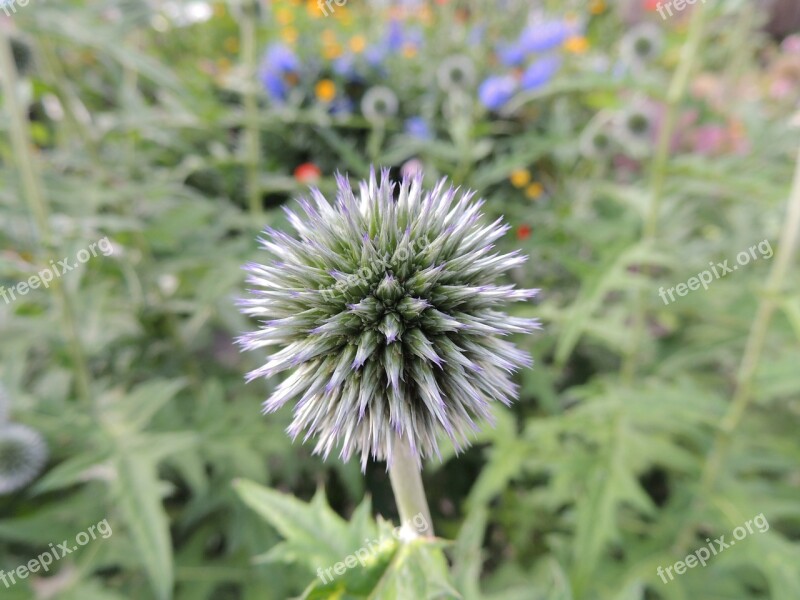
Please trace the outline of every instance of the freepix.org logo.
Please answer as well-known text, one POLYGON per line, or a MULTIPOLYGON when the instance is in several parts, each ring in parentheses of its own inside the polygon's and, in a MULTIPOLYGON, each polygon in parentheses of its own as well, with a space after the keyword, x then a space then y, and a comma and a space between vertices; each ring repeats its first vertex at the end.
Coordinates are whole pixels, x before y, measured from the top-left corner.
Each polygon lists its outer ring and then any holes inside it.
POLYGON ((30 0, 0 0, 0 10, 4 12, 6 16, 10 16, 17 12, 18 7, 25 8, 30 2, 30 0))

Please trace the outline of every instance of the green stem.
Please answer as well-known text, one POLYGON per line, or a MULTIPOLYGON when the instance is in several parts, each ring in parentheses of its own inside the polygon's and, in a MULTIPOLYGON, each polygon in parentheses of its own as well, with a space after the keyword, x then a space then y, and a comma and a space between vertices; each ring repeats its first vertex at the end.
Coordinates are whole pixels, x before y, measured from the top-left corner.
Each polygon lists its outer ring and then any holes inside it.
MULTIPOLYGON (((669 161, 670 147, 676 124, 679 105, 687 90, 690 76, 700 53, 700 46, 704 34, 706 10, 704 3, 694 7, 687 40, 682 48, 679 62, 668 88, 665 111, 650 171, 649 207, 643 226, 642 241, 645 246, 651 245, 656 241, 658 232, 658 223, 669 161)), ((636 371, 637 363, 640 353, 639 348, 644 332, 646 318, 645 311, 645 290, 639 290, 636 295, 631 344, 624 361, 621 372, 623 381, 630 383, 636 371)), ((649 269, 645 267, 642 271, 642 275, 648 275, 649 269)))
POLYGON ((257 217, 261 216, 263 209, 261 199, 259 180, 259 169, 261 158, 259 121, 256 82, 257 69, 256 26, 256 10, 255 3, 245 5, 243 9, 241 28, 241 48, 245 74, 245 85, 243 98, 245 113, 245 130, 244 134, 245 148, 246 180, 246 191, 251 214, 257 217))
POLYGON ((407 440, 398 435, 394 436, 392 459, 389 469, 390 479, 401 521, 404 524, 418 521, 414 518, 421 516, 425 524, 424 528, 417 527, 417 532, 424 536, 433 536, 434 534, 430 513, 422 481, 419 457, 413 454, 407 440))
MULTIPOLYGON (((797 248, 800 235, 800 155, 799 151, 792 189, 788 202, 786 216, 775 253, 775 258, 749 332, 741 362, 737 374, 733 397, 727 413, 723 419, 712 443, 712 448, 705 463, 700 483, 690 514, 697 514, 701 504, 712 492, 729 450, 734 433, 740 424, 752 399, 753 382, 765 344, 770 322, 779 303, 779 299, 791 265, 792 258, 797 248)), ((677 551, 682 552, 691 541, 692 528, 688 526, 683 529, 676 542, 677 551)))
MULTIPOLYGON (((43 264, 47 264, 52 256, 52 236, 49 225, 49 209, 44 194, 40 178, 35 170, 36 158, 31 149, 32 139, 28 117, 18 98, 18 78, 12 52, 11 43, 6 30, 0 25, 0 83, 2 83, 9 118, 13 151, 21 181, 24 195, 33 215, 39 235, 42 252, 43 264)), ((87 406, 92 406, 89 368, 80 338, 73 305, 70 297, 58 278, 54 278, 51 285, 60 307, 67 340, 69 345, 76 374, 76 383, 79 395, 87 406)))

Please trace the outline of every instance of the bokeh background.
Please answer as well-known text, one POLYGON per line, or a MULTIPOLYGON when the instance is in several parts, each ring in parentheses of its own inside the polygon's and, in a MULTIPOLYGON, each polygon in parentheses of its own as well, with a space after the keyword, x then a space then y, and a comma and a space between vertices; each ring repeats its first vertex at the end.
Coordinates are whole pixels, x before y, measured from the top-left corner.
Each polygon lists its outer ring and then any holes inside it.
POLYGON ((245 289, 241 264, 261 258, 255 239, 264 226, 288 227, 282 209, 313 185, 332 193, 336 170, 362 179, 373 164, 390 168, 394 177, 423 170, 428 185, 445 176, 486 198, 486 219, 503 216, 512 228, 500 245, 530 255, 513 282, 543 290, 536 302, 514 307, 515 314, 541 318, 543 331, 514 341, 534 354, 536 365, 518 376, 519 401, 497 413, 467 452, 429 462, 423 473, 437 532, 444 539, 452 586, 464 599, 795 600, 800 597, 800 289, 790 227, 800 199, 791 186, 800 138, 800 8, 796 1, 564 0, 309 1, 5 0, 0 6, 0 283, 18 294, 0 298, 0 568, 7 572, 105 519, 114 531, 1 591, 2 599, 116 600, 121 598, 206 600, 316 598, 458 598, 403 577, 394 592, 365 587, 309 592, 321 555, 333 559, 356 506, 371 498, 371 513, 397 520, 385 466, 324 461, 285 435, 291 408, 264 418, 259 409, 275 382, 243 383, 243 374, 259 365, 257 353, 240 354, 232 339, 252 327, 234 305, 245 289), (770 525, 665 584, 656 572, 759 515, 770 525), (747 265, 667 303, 658 294, 764 241, 775 253, 753 253, 747 265), (251 511, 231 483, 246 479, 270 487, 286 499, 280 510, 251 511), (18 286, 66 257, 75 268, 23 294, 18 286), (337 516, 307 501, 320 489, 337 516), (82 254, 101 242, 112 251, 82 254))

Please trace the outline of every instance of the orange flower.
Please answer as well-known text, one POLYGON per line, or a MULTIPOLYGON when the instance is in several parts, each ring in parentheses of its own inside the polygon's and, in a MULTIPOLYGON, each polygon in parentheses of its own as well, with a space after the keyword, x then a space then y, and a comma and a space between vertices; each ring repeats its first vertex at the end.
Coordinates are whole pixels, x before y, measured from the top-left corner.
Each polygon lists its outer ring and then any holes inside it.
POLYGON ((336 87, 334 82, 329 79, 322 79, 315 86, 315 96, 322 102, 330 102, 336 97, 336 87))
POLYGON ((607 6, 604 0, 592 0, 589 4, 589 10, 591 14, 596 15, 602 14, 606 10, 607 6))
POLYGON ((527 224, 522 224, 517 230, 517 238, 520 240, 525 240, 529 238, 533 229, 527 224))
POLYGON ((350 39, 349 44, 350 49, 355 53, 359 53, 363 52, 366 47, 366 38, 362 35, 357 35, 350 39))
POLYGON ((518 188, 522 188, 529 184, 531 179, 531 175, 529 171, 525 169, 517 169, 511 173, 510 180, 513 186, 518 188))
POLYGON ((402 50, 404 58, 414 58, 417 54, 417 49, 415 45, 408 43, 403 46, 402 50))
POLYGON ((563 45, 568 52, 575 54, 583 54, 588 50, 589 44, 588 40, 583 36, 572 36, 566 40, 563 45))
POLYGON ((279 24, 284 26, 289 24, 293 22, 294 16, 291 10, 286 8, 280 8, 275 11, 276 20, 279 24))
POLYGON ((284 41, 290 45, 294 45, 298 38, 298 33, 296 29, 292 27, 285 27, 281 32, 281 36, 284 41))
POLYGON ((527 197, 531 199, 537 199, 543 195, 544 189, 541 183, 537 182, 534 182, 526 187, 525 192, 527 197))
POLYGON ((337 58, 341 56, 343 52, 342 45, 337 42, 330 44, 326 44, 323 48, 323 55, 326 60, 332 60, 337 58))

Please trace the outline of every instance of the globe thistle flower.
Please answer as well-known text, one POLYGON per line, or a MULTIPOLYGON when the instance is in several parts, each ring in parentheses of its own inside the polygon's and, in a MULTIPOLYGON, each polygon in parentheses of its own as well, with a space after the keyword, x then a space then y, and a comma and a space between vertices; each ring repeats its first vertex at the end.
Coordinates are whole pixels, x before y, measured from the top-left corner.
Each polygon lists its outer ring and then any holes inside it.
POLYGON ((639 157, 645 154, 652 144, 655 133, 655 122, 653 111, 650 106, 642 102, 636 102, 626 109, 619 112, 614 119, 614 129, 615 137, 629 154, 639 157))
POLYGON ((26 486, 39 475, 45 465, 47 458, 47 447, 41 435, 36 431, 24 425, 7 423, 0 426, 0 495, 9 494, 26 486))
POLYGON ((374 173, 354 191, 346 177, 337 176, 338 193, 333 207, 317 189, 311 189, 312 200, 300 199, 303 217, 286 210, 297 237, 268 228, 260 244, 275 257, 268 265, 247 264, 252 297, 241 301, 243 313, 262 319, 260 329, 242 336, 238 342, 247 350, 282 346, 266 363, 248 374, 248 380, 294 370, 264 404, 264 412, 274 412, 295 397, 294 418, 288 430, 293 439, 304 432, 304 441, 315 435, 318 439, 313 452, 327 456, 339 442, 344 461, 359 452, 363 470, 369 457, 391 463, 393 446, 400 439, 417 459, 439 454, 438 434, 445 433, 458 450, 464 446, 469 432, 478 430, 477 419, 491 420, 489 409, 493 400, 508 405, 517 392, 509 374, 532 363, 527 355, 504 338, 513 333, 527 333, 539 326, 535 320, 511 317, 499 310, 504 303, 531 299, 537 291, 496 284, 497 277, 526 261, 518 251, 502 255, 494 251, 494 243, 510 229, 498 220, 488 225, 481 223, 481 201, 473 202, 472 192, 460 192, 442 181, 429 191, 422 190, 422 174, 396 185, 384 170, 379 183, 374 173))
POLYGON ((481 102, 487 108, 494 111, 498 110, 509 101, 517 90, 518 86, 517 80, 512 75, 505 75, 503 76, 491 76, 484 80, 479 87, 478 91, 478 95, 481 102))
POLYGON ((611 124, 607 119, 602 119, 594 118, 584 129, 579 138, 579 148, 582 155, 587 158, 594 159, 610 155, 614 148, 614 136, 612 135, 611 124))
POLYGON ((548 83, 558 72, 561 66, 561 62, 559 58, 554 56, 548 56, 535 61, 523 72, 520 82, 520 85, 523 90, 529 91, 537 89, 548 83))
POLYGON ((437 80, 440 87, 443 91, 463 90, 471 87, 475 84, 476 76, 475 66, 470 58, 465 55, 454 55, 444 59, 437 70, 437 80))
POLYGON ((390 88, 383 86, 375 86, 366 91, 361 102, 361 109, 366 119, 374 123, 382 123, 393 117, 397 114, 399 106, 399 101, 396 95, 390 88))
POLYGON ((629 31, 621 40, 621 56, 628 65, 638 67, 650 62, 660 55, 664 45, 663 35, 660 29, 655 25, 651 23, 641 23, 629 31))

